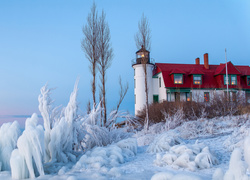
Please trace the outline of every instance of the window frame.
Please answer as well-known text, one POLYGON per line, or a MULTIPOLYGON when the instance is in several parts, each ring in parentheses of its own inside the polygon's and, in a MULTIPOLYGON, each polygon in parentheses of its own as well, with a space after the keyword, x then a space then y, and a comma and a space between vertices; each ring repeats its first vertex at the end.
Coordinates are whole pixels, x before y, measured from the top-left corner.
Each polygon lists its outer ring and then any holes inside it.
POLYGON ((248 87, 249 85, 250 87, 250 76, 247 76, 246 80, 247 82, 246 81, 248 87))
POLYGON ((183 74, 174 74, 174 84, 183 84, 183 74), (175 82, 175 78, 179 76, 180 78, 181 76, 181 83, 177 83, 175 82))
POLYGON ((204 92, 204 102, 210 102, 210 93, 208 92, 204 92), (207 95, 206 96, 206 94, 207 94, 207 95))
MULTIPOLYGON (((233 85, 237 85, 237 75, 228 75, 228 85, 233 85), (235 84, 232 84, 233 81, 232 78, 235 77, 235 84)), ((227 85, 226 82, 226 75, 224 75, 224 85, 227 85)))
POLYGON ((202 85, 202 75, 193 75, 193 84, 196 85, 202 85), (195 77, 200 77, 200 80, 195 80, 195 77), (199 82, 199 81, 201 82, 196 84, 195 81, 199 82))
POLYGON ((191 102, 192 100, 192 92, 186 92, 186 102, 191 102), (189 98, 189 100, 187 99, 189 98), (188 96, 189 94, 189 97, 188 96))
POLYGON ((237 85, 237 75, 231 75, 230 80, 230 85, 237 85), (235 84, 232 84, 233 81, 232 78, 235 77, 235 84))
POLYGON ((153 95, 153 103, 159 103, 159 95, 153 95))

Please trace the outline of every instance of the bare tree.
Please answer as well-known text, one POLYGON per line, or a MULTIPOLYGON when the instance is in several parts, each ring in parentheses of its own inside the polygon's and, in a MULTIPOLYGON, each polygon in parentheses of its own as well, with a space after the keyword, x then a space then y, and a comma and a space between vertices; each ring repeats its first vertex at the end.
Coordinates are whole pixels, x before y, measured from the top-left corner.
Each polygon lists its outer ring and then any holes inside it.
POLYGON ((84 39, 82 41, 82 48, 85 53, 86 56, 90 63, 90 65, 89 67, 93 77, 91 84, 93 97, 93 104, 95 108, 96 102, 95 94, 96 92, 96 69, 97 63, 99 59, 98 42, 99 36, 100 32, 99 34, 98 16, 98 12, 97 12, 95 3, 93 3, 93 5, 91 9, 91 11, 88 15, 87 20, 87 25, 86 23, 82 30, 84 35, 84 39))
POLYGON ((119 75, 119 83, 120 87, 119 96, 120 97, 118 102, 117 105, 116 111, 118 112, 120 106, 127 92, 129 87, 128 82, 127 82, 125 86, 123 86, 121 77, 119 75))
POLYGON ((151 32, 150 25, 148 21, 147 17, 143 16, 145 15, 143 13, 141 19, 138 23, 138 31, 135 36, 135 40, 137 48, 138 49, 140 49, 143 45, 145 49, 150 50, 151 48, 151 32))
MULTIPOLYGON (((135 38, 136 45, 138 49, 141 48, 146 51, 147 50, 145 49, 150 50, 151 46, 151 30, 149 26, 148 20, 143 14, 138 24, 138 30, 140 30, 136 33, 135 38)), ((149 112, 148 96, 148 92, 147 73, 147 64, 149 59, 148 58, 150 57, 143 56, 142 59, 141 63, 143 64, 144 73, 145 77, 145 87, 146 105, 145 103, 146 114, 144 126, 144 128, 148 130, 149 126, 149 116, 148 112, 149 112)))
POLYGON ((105 125, 107 121, 106 102, 106 86, 105 88, 106 80, 106 73, 107 69, 111 66, 113 55, 113 50, 111 46, 110 39, 111 39, 109 27, 108 23, 106 21, 106 15, 104 11, 102 11, 102 14, 99 20, 99 25, 100 35, 99 40, 98 47, 100 54, 100 59, 98 62, 98 67, 100 74, 100 78, 101 84, 100 89, 102 97, 102 101, 101 101, 103 109, 103 124, 105 127, 105 125))

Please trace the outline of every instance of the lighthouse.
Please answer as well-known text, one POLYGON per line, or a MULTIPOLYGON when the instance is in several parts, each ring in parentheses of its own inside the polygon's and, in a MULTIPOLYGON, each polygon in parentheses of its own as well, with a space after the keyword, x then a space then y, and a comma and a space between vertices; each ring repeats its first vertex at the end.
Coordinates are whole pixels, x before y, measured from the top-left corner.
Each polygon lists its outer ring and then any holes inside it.
POLYGON ((145 82, 147 82, 148 96, 148 104, 151 104, 153 101, 153 80, 152 76, 154 65, 154 64, 150 62, 150 52, 143 47, 145 46, 142 46, 142 48, 136 52, 136 61, 132 66, 134 70, 134 87, 135 107, 135 115, 138 115, 138 112, 144 108, 146 104, 145 82), (146 80, 145 78, 146 75, 146 80))

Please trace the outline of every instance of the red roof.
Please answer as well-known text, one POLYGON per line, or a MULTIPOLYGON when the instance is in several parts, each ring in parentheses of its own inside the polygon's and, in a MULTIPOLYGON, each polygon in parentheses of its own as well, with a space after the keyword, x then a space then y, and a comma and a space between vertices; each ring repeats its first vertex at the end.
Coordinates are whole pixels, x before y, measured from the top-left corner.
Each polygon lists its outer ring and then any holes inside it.
MULTIPOLYGON (((226 88, 226 85, 224 85, 224 76, 226 73, 225 66, 225 62, 224 64, 216 65, 209 65, 209 69, 206 69, 203 64, 181 64, 161 63, 155 63, 155 66, 154 75, 161 72, 163 76, 164 83, 166 88, 202 88, 207 89, 214 88, 212 89, 219 88, 226 88), (174 84, 173 75, 171 74, 183 74, 183 84, 174 84), (202 76, 202 84, 198 85, 194 84, 193 81, 193 76, 191 76, 196 74, 201 74, 202 76)), ((250 75, 250 67, 248 66, 235 66, 230 62, 229 61, 227 65, 228 67, 228 75, 232 74, 237 75, 237 85, 229 85, 229 88, 240 89, 250 89, 250 86, 247 86, 246 77, 246 75, 250 75)))
MULTIPOLYGON (((233 74, 240 75, 241 73, 231 62, 230 60, 229 62, 227 62, 228 75, 229 74, 233 74)), ((220 64, 217 68, 215 72, 215 75, 224 74, 226 74, 226 64, 220 64)))

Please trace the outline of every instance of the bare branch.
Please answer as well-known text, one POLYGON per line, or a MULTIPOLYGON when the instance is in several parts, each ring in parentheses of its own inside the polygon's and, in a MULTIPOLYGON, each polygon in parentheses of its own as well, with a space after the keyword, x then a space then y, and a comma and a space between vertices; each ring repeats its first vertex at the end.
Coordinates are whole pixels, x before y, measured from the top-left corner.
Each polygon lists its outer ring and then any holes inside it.
POLYGON ((141 19, 138 23, 138 31, 135 35, 135 40, 137 48, 138 49, 140 49, 143 45, 145 49, 150 50, 151 48, 151 32, 150 25, 146 16, 145 17, 143 13, 141 19))

